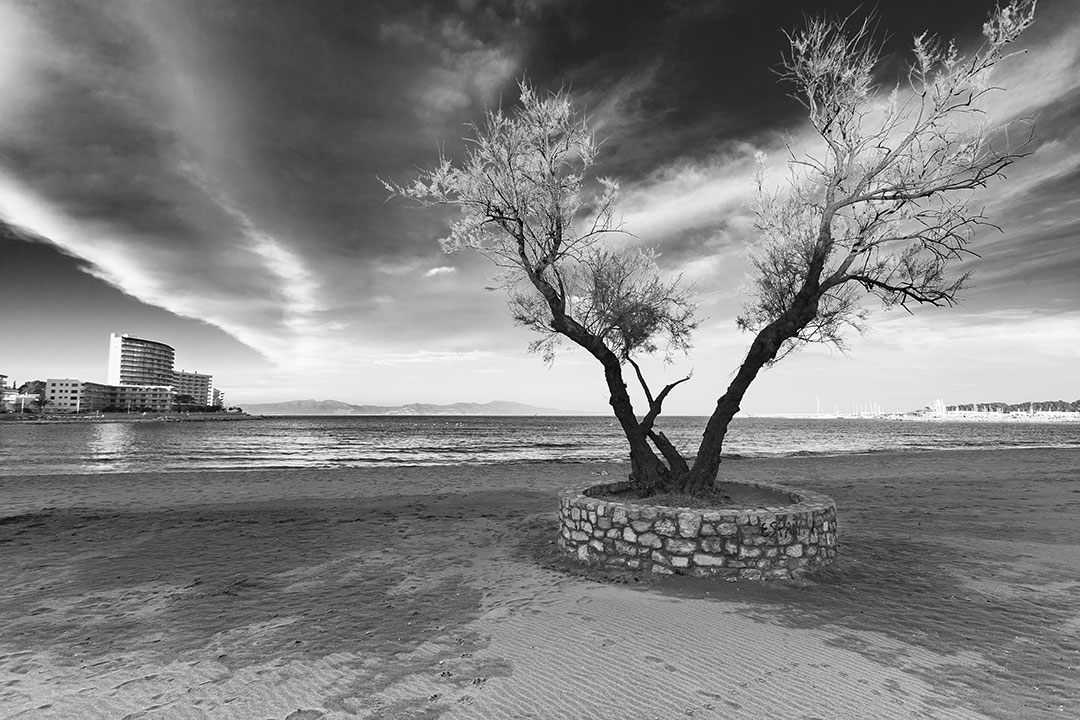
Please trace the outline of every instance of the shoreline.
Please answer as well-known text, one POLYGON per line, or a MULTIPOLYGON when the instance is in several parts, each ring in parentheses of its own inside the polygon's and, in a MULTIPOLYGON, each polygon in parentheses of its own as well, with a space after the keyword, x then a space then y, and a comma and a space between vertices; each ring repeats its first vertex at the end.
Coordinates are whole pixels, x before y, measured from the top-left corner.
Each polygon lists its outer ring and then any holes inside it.
POLYGON ((0 422, 16 422, 62 424, 110 423, 135 422, 195 422, 218 421, 260 420, 264 417, 242 413, 198 413, 173 412, 169 413, 111 413, 89 414, 53 413, 0 413, 0 422))
MULTIPOLYGON (((0 422, 39 422, 62 423, 113 422, 194 421, 259 420, 296 418, 303 419, 381 418, 434 419, 459 420, 463 418, 503 418, 538 417, 555 419, 610 418, 604 414, 562 415, 523 415, 457 414, 416 415, 396 413, 288 415, 220 412, 216 413, 118 413, 76 414, 55 412, 37 413, 0 412, 0 422)), ((866 421, 877 422, 954 423, 1065 424, 1080 423, 1080 412, 997 413, 993 412, 956 411, 943 415, 904 413, 892 413, 877 415, 849 415, 784 413, 772 414, 754 414, 744 413, 736 417, 735 421, 747 419, 766 419, 821 421, 866 421)), ((690 418, 707 421, 708 415, 670 415, 670 419, 690 418)))
POLYGON ((364 469, 0 476, 0 625, 0 707, 13 719, 148 717, 299 718, 593 716, 799 717, 968 720, 1043 719, 1080 716, 1080 526, 1080 449, 1027 449, 745 459, 721 465, 722 480, 768 480, 825 493, 837 502, 841 547, 837 562, 805 581, 758 584, 596 573, 564 562, 554 550, 556 491, 568 485, 607 481, 625 472, 625 464, 532 464, 364 469))
MULTIPOLYGON (((622 460, 582 459, 531 459, 458 462, 419 461, 414 463, 372 460, 343 461, 324 466, 314 465, 280 465, 197 467, 166 467, 152 470, 141 468, 71 470, 36 467, 20 472, 6 472, 0 467, 0 480, 35 478, 39 479, 162 475, 166 476, 297 473, 301 474, 376 473, 399 475, 403 472, 454 469, 474 469, 481 473, 501 468, 533 468, 560 469, 588 468, 595 472, 609 473, 615 478, 626 474, 627 464, 622 460)), ((1080 445, 1059 445, 1048 444, 1016 446, 969 446, 926 448, 892 448, 857 451, 801 451, 775 455, 723 454, 718 482, 725 482, 725 476, 737 463, 760 462, 798 463, 802 461, 860 459, 975 453, 1012 453, 1070 451, 1080 451, 1080 445)))

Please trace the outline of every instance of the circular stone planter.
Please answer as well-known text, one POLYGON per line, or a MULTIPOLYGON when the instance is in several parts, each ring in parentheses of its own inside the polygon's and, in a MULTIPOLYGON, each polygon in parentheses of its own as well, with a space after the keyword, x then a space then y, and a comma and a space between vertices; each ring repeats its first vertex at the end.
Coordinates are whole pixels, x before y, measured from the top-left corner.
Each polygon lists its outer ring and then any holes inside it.
POLYGON ((837 537, 834 500, 822 494, 775 485, 746 483, 790 498, 790 504, 752 509, 730 508, 697 509, 648 505, 645 500, 624 502, 597 497, 629 490, 627 482, 570 488, 560 493, 560 547, 582 562, 650 571, 659 574, 682 574, 755 580, 793 578, 830 563, 836 555, 837 537))

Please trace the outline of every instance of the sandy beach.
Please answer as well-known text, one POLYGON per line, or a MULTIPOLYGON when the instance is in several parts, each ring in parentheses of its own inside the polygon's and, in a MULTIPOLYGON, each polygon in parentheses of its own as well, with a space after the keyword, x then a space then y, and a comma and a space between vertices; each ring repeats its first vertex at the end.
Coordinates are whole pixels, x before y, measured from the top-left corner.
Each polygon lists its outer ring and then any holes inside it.
POLYGON ((864 718, 1077 718, 1080 710, 1080 450, 990 450, 728 461, 720 469, 724 479, 780 482, 829 494, 838 504, 840 559, 817 577, 769 584, 591 574, 561 562, 554 548, 555 491, 564 486, 621 477, 626 470, 618 465, 557 464, 395 469, 0 477, 0 718, 218 718, 294 720, 345 718, 782 718, 789 720, 864 718))

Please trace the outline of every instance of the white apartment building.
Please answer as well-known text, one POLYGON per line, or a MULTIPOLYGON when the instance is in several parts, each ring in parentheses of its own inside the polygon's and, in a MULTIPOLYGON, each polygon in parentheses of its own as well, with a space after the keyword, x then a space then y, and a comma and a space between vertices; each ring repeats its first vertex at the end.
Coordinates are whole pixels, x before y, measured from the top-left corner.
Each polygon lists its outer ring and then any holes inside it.
POLYGON ((77 379, 67 378, 55 379, 51 378, 46 380, 45 398, 48 402, 44 406, 45 410, 51 412, 79 412, 88 408, 83 407, 83 383, 77 379))

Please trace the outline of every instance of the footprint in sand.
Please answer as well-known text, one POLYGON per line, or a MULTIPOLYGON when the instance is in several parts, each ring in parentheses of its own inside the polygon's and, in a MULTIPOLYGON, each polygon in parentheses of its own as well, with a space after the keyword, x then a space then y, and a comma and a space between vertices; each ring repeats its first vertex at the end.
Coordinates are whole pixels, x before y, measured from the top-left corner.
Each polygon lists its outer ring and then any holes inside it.
POLYGON ((648 662, 660 665, 668 672, 677 672, 678 668, 668 663, 662 658, 654 656, 645 656, 643 659, 648 662))

